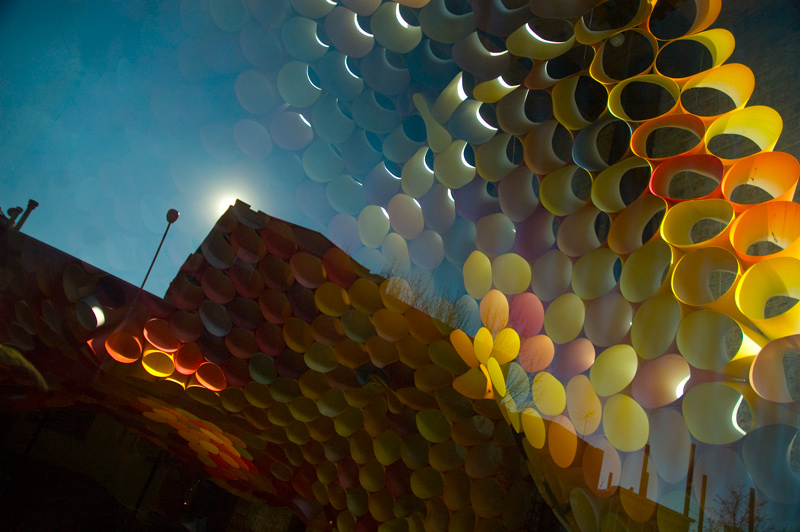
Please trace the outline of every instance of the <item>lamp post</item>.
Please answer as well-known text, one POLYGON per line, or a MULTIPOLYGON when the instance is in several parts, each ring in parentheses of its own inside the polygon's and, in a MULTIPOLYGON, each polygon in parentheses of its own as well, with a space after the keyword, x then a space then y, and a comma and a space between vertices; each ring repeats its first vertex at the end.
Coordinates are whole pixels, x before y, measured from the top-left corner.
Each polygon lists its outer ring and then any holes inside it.
POLYGON ((166 228, 156 252, 151 262, 150 266, 140 287, 139 292, 143 290, 145 284, 150 274, 161 248, 162 247, 170 227, 177 220, 179 216, 179 212, 175 209, 171 209, 167 212, 166 219, 168 223, 166 228))

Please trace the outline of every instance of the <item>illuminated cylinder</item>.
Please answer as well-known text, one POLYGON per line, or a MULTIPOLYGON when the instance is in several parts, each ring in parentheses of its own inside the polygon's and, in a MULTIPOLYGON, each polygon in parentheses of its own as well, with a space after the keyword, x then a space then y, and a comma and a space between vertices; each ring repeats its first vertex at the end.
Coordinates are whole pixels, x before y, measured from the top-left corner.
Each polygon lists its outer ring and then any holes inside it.
POLYGON ((355 122, 344 112, 339 100, 330 95, 323 95, 316 104, 313 109, 311 116, 311 122, 313 126, 313 131, 322 139, 332 144, 340 144, 349 139, 355 129, 355 122))
POLYGON ((543 91, 533 91, 522 87, 515 90, 503 97, 497 104, 497 116, 499 124, 504 131, 516 135, 522 136, 526 134, 537 124, 549 117, 550 112, 546 112, 547 106, 551 106, 550 94, 543 91), (529 109, 529 105, 535 108, 529 109))
POLYGON ((736 413, 743 396, 735 389, 720 382, 699 383, 686 392, 682 401, 682 411, 688 428, 694 438, 704 443, 724 445, 737 441, 745 434, 736 423, 736 413))
POLYGON ((504 214, 513 222, 521 222, 525 220, 532 214, 539 202, 533 185, 534 175, 526 166, 519 166, 506 175, 500 182, 498 186, 498 193, 500 204, 504 214))
POLYGON ((388 169, 384 162, 380 162, 365 176, 363 184, 365 197, 369 204, 381 206, 385 206, 392 197, 399 191, 400 185, 400 177, 388 169))
POLYGON ((426 225, 433 230, 443 236, 444 240, 454 243, 461 242, 461 237, 468 237, 467 232, 472 236, 466 240, 471 240, 471 244, 466 244, 462 250, 460 243, 456 246, 465 253, 467 245, 474 249, 474 234, 475 228, 473 223, 467 220, 463 220, 463 224, 459 224, 460 229, 456 230, 458 237, 449 239, 445 236, 453 226, 456 220, 455 203, 451 191, 446 187, 436 182, 427 193, 419 199, 426 225), (467 230, 467 226, 472 228, 467 230))
POLYGON ((276 145, 287 150, 296 151, 306 148, 311 142, 314 136, 314 132, 310 123, 302 114, 290 111, 286 111, 274 117, 270 125, 270 134, 274 140, 276 145))
POLYGON ((631 149, 634 155, 646 159, 654 165, 664 161, 668 158, 680 155, 702 154, 704 147, 703 139, 706 133, 705 126, 701 119, 693 115, 687 114, 671 114, 652 119, 640 125, 634 132, 631 138, 631 149), (647 139, 654 131, 664 128, 683 130, 695 136, 698 141, 677 142, 665 145, 670 149, 666 149, 664 143, 658 144, 660 149, 658 153, 649 154, 647 139))
POLYGON ((747 266, 766 259, 778 257, 797 257, 800 250, 800 205, 790 201, 772 201, 754 205, 741 214, 731 225, 730 241, 739 259, 747 266), (754 253, 750 250, 753 245, 762 242, 768 242, 773 245, 774 252, 767 254, 754 253))
POLYGON ((175 352, 174 359, 174 365, 176 370, 183 375, 192 375, 204 361, 202 353, 194 342, 184 344, 175 352))
POLYGON ((742 271, 741 267, 733 254, 721 248, 708 247, 694 250, 688 253, 678 261, 673 271, 671 283, 672 289, 677 299, 684 304, 695 306, 700 306, 729 314, 736 314, 736 308, 734 300, 735 288, 742 271), (726 288, 723 280, 719 280, 716 287, 711 284, 720 272, 726 272, 733 277, 733 282, 726 288))
POLYGON ((537 60, 546 60, 558 57, 572 48, 575 42, 575 35, 572 27, 567 21, 562 21, 558 30, 544 27, 546 23, 540 19, 533 19, 511 33, 506 40, 506 44, 510 53, 519 56, 537 60), (558 40, 552 40, 541 33, 544 28, 559 34, 558 40), (536 27, 541 20, 542 30, 536 27), (570 35, 565 40, 564 34, 570 35))
POLYGON ((348 56, 359 58, 366 56, 373 49, 374 41, 373 36, 362 29, 358 23, 357 14, 345 7, 337 6, 325 17, 325 27, 328 37, 335 48, 348 56))
POLYGON ((335 6, 325 0, 290 0, 292 7, 301 15, 313 19, 318 19, 323 17, 329 13, 335 6))
POLYGON ((426 157, 430 151, 429 148, 423 146, 404 164, 401 176, 401 185, 405 193, 414 198, 419 198, 427 193, 433 185, 434 179, 434 170, 429 167, 426 161, 426 157))
POLYGON ((422 31, 429 38, 442 43, 453 44, 475 30, 475 16, 471 9, 467 13, 457 14, 450 11, 447 6, 445 0, 432 0, 419 12, 419 24, 422 31))
POLYGON ((561 414, 564 410, 566 406, 566 392, 562 383, 550 373, 544 371, 536 374, 533 379, 532 384, 532 396, 537 409, 544 415, 549 416, 555 416, 561 414))
POLYGON ((792 355, 798 335, 793 335, 774 340, 765 345, 756 355, 749 373, 749 382, 758 395, 770 401, 781 403, 790 403, 796 400, 793 396, 797 394, 789 387, 790 377, 787 373, 787 359, 792 355))
MULTIPOLYGON (((651 71, 658 48, 658 43, 651 33, 639 28, 633 28, 618 33, 613 36, 614 41, 613 45, 610 40, 605 40, 597 47, 597 51, 592 60, 589 69, 591 76, 604 84, 611 85, 620 81, 624 82, 631 79, 640 78, 643 73, 651 71), (620 61, 624 54, 628 57, 632 49, 636 50, 637 57, 635 61, 630 61, 621 68, 620 61), (624 46, 614 46, 620 41, 624 46)), ((677 100, 679 90, 676 84, 674 100, 677 100)), ((649 99, 652 101, 663 97, 663 93, 649 99)), ((675 83, 671 79, 661 78, 670 83, 675 83)))
POLYGON ((555 233, 557 226, 557 222, 554 215, 543 207, 537 207, 531 215, 524 221, 516 224, 516 238, 513 250, 528 260, 534 260, 541 256, 550 250, 555 242, 555 233))
POLYGON ((577 375, 568 381, 566 389, 566 395, 567 407, 570 419, 574 420, 574 429, 580 436, 584 437, 593 433, 599 428, 601 419, 601 413, 602 409, 600 401, 593 389, 590 380, 584 375, 577 375))
POLYGON ((627 300, 633 303, 640 303, 668 286, 669 273, 673 260, 673 252, 669 245, 659 239, 647 243, 632 253, 624 263, 620 278, 620 291, 627 300))
POLYGON ((387 3, 380 6, 372 15, 370 19, 370 26, 376 41, 385 48, 394 52, 402 54, 408 53, 420 43, 422 36, 422 31, 420 27, 408 24, 404 19, 401 13, 400 4, 387 3))
POLYGON ((200 306, 198 310, 199 315, 207 331, 217 337, 223 337, 232 329, 232 323, 224 307, 209 300, 205 300, 200 306))
POLYGON ((726 200, 730 201, 737 212, 741 212, 751 207, 747 204, 739 202, 733 199, 738 187, 745 185, 755 186, 767 192, 775 201, 788 201, 792 199, 800 176, 800 164, 794 156, 780 152, 763 152, 743 159, 735 163, 726 173, 722 181, 722 193, 726 200))
MULTIPOLYGON (((585 116, 587 109, 582 109, 581 104, 585 107, 587 103, 585 97, 579 97, 578 92, 581 87, 580 83, 583 78, 583 88, 587 93, 591 90, 592 105, 600 109, 600 97, 604 100, 602 104, 606 104, 608 96, 605 87, 589 76, 577 74, 560 81, 554 85, 551 92, 553 99, 553 113, 556 119, 563 125, 573 131, 582 129, 590 125, 597 117, 585 116)), ((602 105, 603 109, 607 106, 602 105)))
POLYGON ((434 175, 439 182, 451 189, 458 189, 469 183, 474 178, 476 171, 475 166, 465 157, 465 152, 468 148, 467 142, 463 140, 455 140, 434 158, 434 175))
POLYGON ((583 328, 586 309, 583 302, 578 296, 573 293, 567 293, 558 297, 550 304, 545 313, 544 327, 547 335, 557 344, 564 344, 576 338, 583 328))
POLYGON ((584 300, 590 300, 602 296, 616 286, 618 273, 616 271, 621 263, 619 256, 608 248, 599 248, 588 252, 577 261, 572 271, 572 286, 575 293, 584 300))
POLYGON ((298 61, 293 61, 285 64, 278 73, 277 82, 278 91, 285 102, 299 109, 313 105, 321 95, 322 91, 320 87, 316 86, 312 80, 311 67, 306 63, 298 61))
MULTIPOLYGON (((605 170, 618 159, 610 160, 611 154, 607 155, 601 154, 598 144, 600 133, 612 128, 616 137, 620 130, 629 138, 631 134, 630 125, 627 123, 612 116, 597 120, 580 131, 575 138, 572 150, 572 156, 576 164, 589 171, 597 172, 605 170)), ((614 142, 623 142, 621 139, 614 142)))
POLYGON ((651 8, 648 2, 639 0, 638 4, 638 8, 630 19, 626 18, 627 22, 622 27, 614 27, 610 29, 594 30, 589 28, 586 24, 587 17, 581 17, 577 22, 575 27, 576 41, 587 44, 594 44, 615 34, 623 30, 637 26, 645 22, 651 13, 651 8))
POLYGON ((390 222, 388 213, 381 207, 374 205, 369 205, 360 212, 358 219, 358 227, 360 239, 365 246, 372 248, 379 248, 390 229, 390 222))
POLYGON ((353 73, 348 64, 348 59, 346 55, 336 50, 329 50, 316 64, 316 70, 322 83, 323 89, 334 99, 341 99, 347 101, 351 100, 363 90, 364 84, 363 79, 353 73))
POLYGON ((636 352, 630 345, 619 344, 606 349, 598 356, 590 371, 589 378, 596 393, 602 397, 609 397, 622 391, 631 383, 636 373, 638 365, 636 352))
POLYGON ((532 269, 532 277, 531 286, 534 294, 543 301, 550 301, 561 295, 569 289, 572 272, 572 263, 569 258, 559 250, 552 250, 539 257, 534 263, 532 269))
POLYGON ((672 65, 662 59, 670 54, 663 51, 671 44, 683 41, 695 41, 707 49, 711 56, 711 63, 710 68, 714 68, 720 66, 729 58, 733 51, 735 46, 735 40, 732 34, 728 30, 721 28, 716 28, 693 35, 689 35, 675 40, 661 48, 656 58, 655 68, 656 72, 675 78, 680 85, 692 78, 678 77, 680 74, 675 73, 675 76, 670 76, 676 69, 675 65, 672 65))
POLYGON ((162 378, 167 377, 175 371, 175 366, 171 355, 152 348, 144 349, 141 360, 142 367, 151 375, 158 378, 162 378))
MULTIPOLYGON (((704 139, 708 151, 713 153, 709 147, 716 136, 733 134, 743 136, 754 142, 761 151, 771 151, 777 142, 783 127, 783 122, 779 113, 770 107, 762 106, 751 106, 732 111, 717 119, 708 127, 704 139)), ((723 159, 723 163, 732 161, 723 159)))
POLYGON ((682 356, 675 354, 667 354, 642 365, 638 370, 632 384, 632 397, 643 407, 649 409, 656 409, 674 402, 683 395, 683 386, 690 377, 690 366, 682 356))
POLYGON ((546 175, 568 164, 571 153, 556 153, 554 142, 559 127, 564 128, 557 120, 548 119, 532 128, 525 136, 523 142, 525 163, 536 175, 546 175))
POLYGON ((643 409, 634 399, 622 394, 618 394, 611 397, 607 400, 603 408, 603 429, 607 439, 618 450, 624 452, 634 452, 644 447, 648 440, 649 432, 649 421, 647 415, 643 409))
POLYGON ((480 218, 476 225, 476 245, 479 250, 490 257, 495 257, 510 250, 514 244, 515 234, 515 228, 513 223, 503 213, 497 213, 480 218))
POLYGON ((713 155, 703 154, 696 155, 680 156, 671 158, 659 165, 653 173, 649 188, 652 193, 673 202, 685 201, 690 198, 675 198, 670 195, 670 185, 673 179, 682 172, 691 172, 710 179, 718 183, 713 191, 700 197, 694 197, 689 199, 696 200, 722 196, 719 184, 722 180, 723 168, 721 160, 713 155))
MULTIPOLYGON (((419 151, 426 139, 426 133, 424 120, 420 116, 415 114, 405 119, 401 125, 394 131, 387 136, 383 143, 383 153, 387 160, 397 163, 403 164, 403 171, 405 171, 409 161, 419 151)), ((427 147, 423 152, 422 158, 427 152, 427 147)), ((431 175, 433 170, 427 169, 431 175)))
POLYGON ((596 228, 598 218, 605 215, 593 205, 589 204, 569 215, 561 222, 557 236, 557 243, 560 250, 570 257, 583 256, 596 249, 601 245, 596 228))
POLYGON ((464 281, 467 292, 470 296, 476 299, 481 299, 491 289, 492 281, 492 267, 490 259, 485 255, 479 251, 473 251, 464 263, 464 281))
POLYGON ((548 371, 561 381, 566 382, 575 376, 584 372, 591 368, 595 360, 595 347, 590 341, 585 338, 577 338, 558 348, 558 356, 550 366, 548 371))
POLYGON ((770 298, 777 296, 787 296, 795 299, 800 291, 797 273, 800 261, 793 257, 778 257, 756 263, 743 274, 736 289, 735 296, 736 304, 743 314, 763 333, 770 339, 774 339, 794 334, 800 324, 800 305, 795 305, 784 312, 773 317, 767 317, 766 306, 770 298))
MULTIPOLYGON (((608 236, 608 246, 621 256, 631 254, 648 242, 643 241, 643 234, 645 230, 666 208, 666 202, 661 198, 647 194, 644 194, 626 208, 612 221, 608 236)), ((653 231, 654 236, 658 231, 653 231)))
POLYGON ((503 97, 519 87, 518 83, 514 85, 509 85, 501 75, 497 77, 475 85, 472 92, 475 99, 486 103, 496 103, 503 97))
POLYGON ((351 112, 353 119, 359 127, 371 132, 381 135, 387 134, 393 131, 400 126, 402 118, 393 101, 389 98, 380 93, 375 92, 371 90, 364 90, 352 101, 351 112))
POLYGON ((475 152, 475 165, 480 176, 487 181, 493 182, 497 182, 516 169, 519 161, 509 158, 509 148, 514 148, 519 147, 516 154, 512 152, 512 157, 519 155, 520 161, 522 157, 521 151, 522 147, 517 138, 507 133, 502 133, 497 135, 479 147, 475 152))
POLYGON ((197 369, 194 375, 198 382, 204 387, 212 391, 221 391, 228 386, 222 371, 219 366, 210 362, 203 362, 197 369))
POLYGON ((595 177, 592 185, 591 196, 593 204, 605 212, 614 213, 622 210, 633 200, 625 201, 622 196, 623 180, 628 181, 632 176, 646 172, 649 178, 651 168, 643 158, 630 156, 625 158, 604 170, 595 177))
MULTIPOLYGON (((489 50, 481 40, 478 32, 473 32, 456 42, 452 49, 452 55, 456 64, 465 72, 472 74, 477 78, 491 80, 499 77, 508 70, 511 60, 510 54, 505 50, 499 50, 495 48, 489 50)), ((459 91, 463 94, 462 100, 467 98, 460 86, 459 91)))
POLYGON ((444 250, 442 238, 437 232, 430 230, 425 230, 409 243, 409 256, 413 263, 427 270, 432 270, 439 266, 444 259, 444 250))
POLYGON ((570 165, 551 172, 542 179, 540 187, 540 201, 547 210, 558 216, 565 216, 575 212, 586 204, 586 199, 576 196, 572 186, 574 180, 583 178, 587 181, 588 173, 576 165, 570 165))
POLYGON ((682 307, 675 299, 672 294, 665 293, 655 295, 645 300, 636 311, 631 327, 631 344, 642 359, 651 360, 665 353, 670 347, 675 338, 682 316, 682 307))
POLYGON ((387 50, 382 47, 376 47, 365 57, 360 61, 360 73, 366 83, 370 88, 383 95, 394 96, 401 94, 406 88, 412 79, 407 68, 395 65, 387 55, 387 50))
POLYGON ((327 183, 341 172, 344 167, 339 150, 329 143, 321 140, 316 140, 304 151, 302 159, 304 171, 308 177, 315 181, 322 183, 327 183))
POLYGON ((800 479, 789 463, 790 457, 790 450, 796 437, 797 427, 781 424, 776 424, 758 428, 746 436, 742 450, 743 459, 749 474, 761 492, 770 499, 785 504, 792 504, 794 500, 791 495, 800 487, 800 479))
POLYGON ((285 21, 281 27, 281 40, 286 50, 291 56, 300 61, 310 62, 318 60, 325 55, 329 48, 318 39, 317 34, 317 22, 308 18, 302 17, 292 17, 285 21))
POLYGON ((405 194, 397 194, 389 203, 387 208, 389 219, 392 229, 398 233, 402 237, 410 240, 415 238, 421 233, 424 228, 424 221, 420 204, 417 200, 405 194))
POLYGON ((669 244, 683 251, 690 251, 703 247, 728 247, 730 240, 730 232, 735 215, 733 207, 728 201, 721 199, 706 199, 679 203, 668 210, 661 225, 661 236, 669 244), (700 236, 695 237, 693 233, 697 223, 706 220, 718 222, 722 227, 716 234, 708 235, 708 231, 703 231, 700 236))
POLYGON ((497 131, 496 127, 485 120, 482 114, 484 103, 480 101, 472 99, 466 99, 456 108, 447 124, 448 131, 456 139, 461 139, 472 145, 480 145, 488 141, 494 136, 497 131))
POLYGON ((602 347, 609 346, 621 342, 628 332, 632 323, 633 309, 623 296, 614 292, 603 295, 586 306, 584 328, 586 336, 593 344, 602 347))
POLYGON ((439 153, 452 143, 453 139, 447 130, 433 115, 429 105, 421 93, 418 93, 413 96, 413 102, 417 110, 425 123, 428 146, 435 153, 439 153))
MULTIPOLYGON (((628 122, 643 122, 668 113, 674 109, 680 97, 680 89, 677 83, 673 80, 669 78, 655 74, 645 74, 628 78, 616 84, 609 94, 609 99, 608 106, 611 113, 619 118, 628 122), (626 95, 624 90, 633 84, 652 85, 660 87, 672 98, 673 102, 669 109, 665 109, 663 113, 650 116, 641 116, 631 117, 626 109, 628 106, 625 101, 626 95)), ((597 59, 602 57, 602 53, 598 53, 597 59)))
POLYGON ((425 37, 421 42, 409 55, 407 59, 407 65, 414 80, 425 86, 440 90, 446 87, 449 82, 460 72, 451 56, 450 47, 432 39, 425 37))
POLYGON ((210 265, 216 268, 226 269, 233 265, 236 259, 236 255, 231 246, 222 233, 216 230, 213 230, 202 243, 200 247, 203 255, 210 265))
POLYGON ((326 195, 331 205, 338 213, 353 216, 358 215, 366 205, 366 199, 364 195, 363 187, 352 175, 341 174, 328 183, 326 187, 326 195))
POLYGON ((531 281, 531 271, 530 266, 526 260, 514 253, 507 253, 496 257, 492 263, 493 284, 497 287, 498 290, 508 295, 519 294, 527 290, 531 281))

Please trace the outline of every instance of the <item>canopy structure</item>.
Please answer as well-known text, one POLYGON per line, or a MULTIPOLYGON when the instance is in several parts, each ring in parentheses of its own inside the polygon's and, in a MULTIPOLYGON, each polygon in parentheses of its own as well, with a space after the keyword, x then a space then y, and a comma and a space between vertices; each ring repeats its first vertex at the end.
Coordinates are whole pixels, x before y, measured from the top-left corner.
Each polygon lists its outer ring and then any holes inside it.
POLYGON ((736 45, 731 31, 713 26, 722 4, 718 1, 446 1, 294 0, 287 2, 183 1, 179 12, 192 38, 179 56, 182 74, 190 85, 209 76, 197 36, 224 33, 242 64, 230 86, 237 110, 230 130, 206 130, 203 143, 212 155, 225 147, 271 169, 280 185, 275 191, 321 229, 324 235, 254 210, 240 201, 230 208, 179 271, 163 301, 67 258, 39 260, 44 248, 11 229, 7 238, 3 336, 52 380, 70 382, 59 395, 100 397, 114 415, 144 423, 175 453, 205 468, 218 484, 237 494, 289 504, 314 530, 519 530, 525 525, 525 502, 536 489, 566 527, 575 531, 697 530, 705 526, 747 526, 727 511, 730 495, 779 529, 798 521, 799 472, 793 457, 798 418, 800 207, 793 202, 800 166, 791 154, 773 151, 784 127, 780 114, 766 105, 748 105, 757 80, 747 65, 728 62, 736 45), (41 361, 40 351, 64 353, 41 361))

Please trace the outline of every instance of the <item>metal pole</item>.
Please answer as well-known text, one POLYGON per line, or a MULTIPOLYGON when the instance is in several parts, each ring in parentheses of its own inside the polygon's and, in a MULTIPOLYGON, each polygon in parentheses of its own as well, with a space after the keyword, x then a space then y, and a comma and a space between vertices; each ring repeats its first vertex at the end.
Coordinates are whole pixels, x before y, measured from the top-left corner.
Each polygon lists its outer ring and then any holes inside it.
POLYGON ((154 265, 154 264, 164 242, 170 227, 172 223, 173 223, 177 220, 179 215, 178 211, 174 209, 170 209, 166 216, 168 223, 157 250, 151 262, 150 266, 140 287, 139 291, 142 291, 154 265))
POLYGON ((705 500, 707 480, 707 476, 703 474, 702 478, 701 491, 700 505, 698 523, 698 527, 697 532, 702 532, 703 528, 704 512, 705 500))
POLYGON ((689 465, 688 465, 686 485, 685 498, 684 510, 683 515, 688 517, 690 509, 691 493, 693 478, 694 461, 695 449, 696 448, 693 442, 690 449, 689 465))

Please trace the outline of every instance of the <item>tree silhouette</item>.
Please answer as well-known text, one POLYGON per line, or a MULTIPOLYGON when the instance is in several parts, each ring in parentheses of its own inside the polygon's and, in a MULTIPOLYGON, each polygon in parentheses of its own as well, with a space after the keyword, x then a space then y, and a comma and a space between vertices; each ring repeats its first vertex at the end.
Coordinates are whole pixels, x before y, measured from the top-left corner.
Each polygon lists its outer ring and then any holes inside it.
MULTIPOLYGON (((729 487, 725 495, 717 495, 714 500, 715 504, 713 510, 709 511, 708 526, 706 530, 710 532, 749 532, 751 496, 749 490, 745 491, 745 487, 740 486, 736 487, 729 487)), ((752 532, 766 532, 773 529, 768 526, 768 521, 764 516, 762 511, 765 501, 753 501, 753 527, 752 532)))

